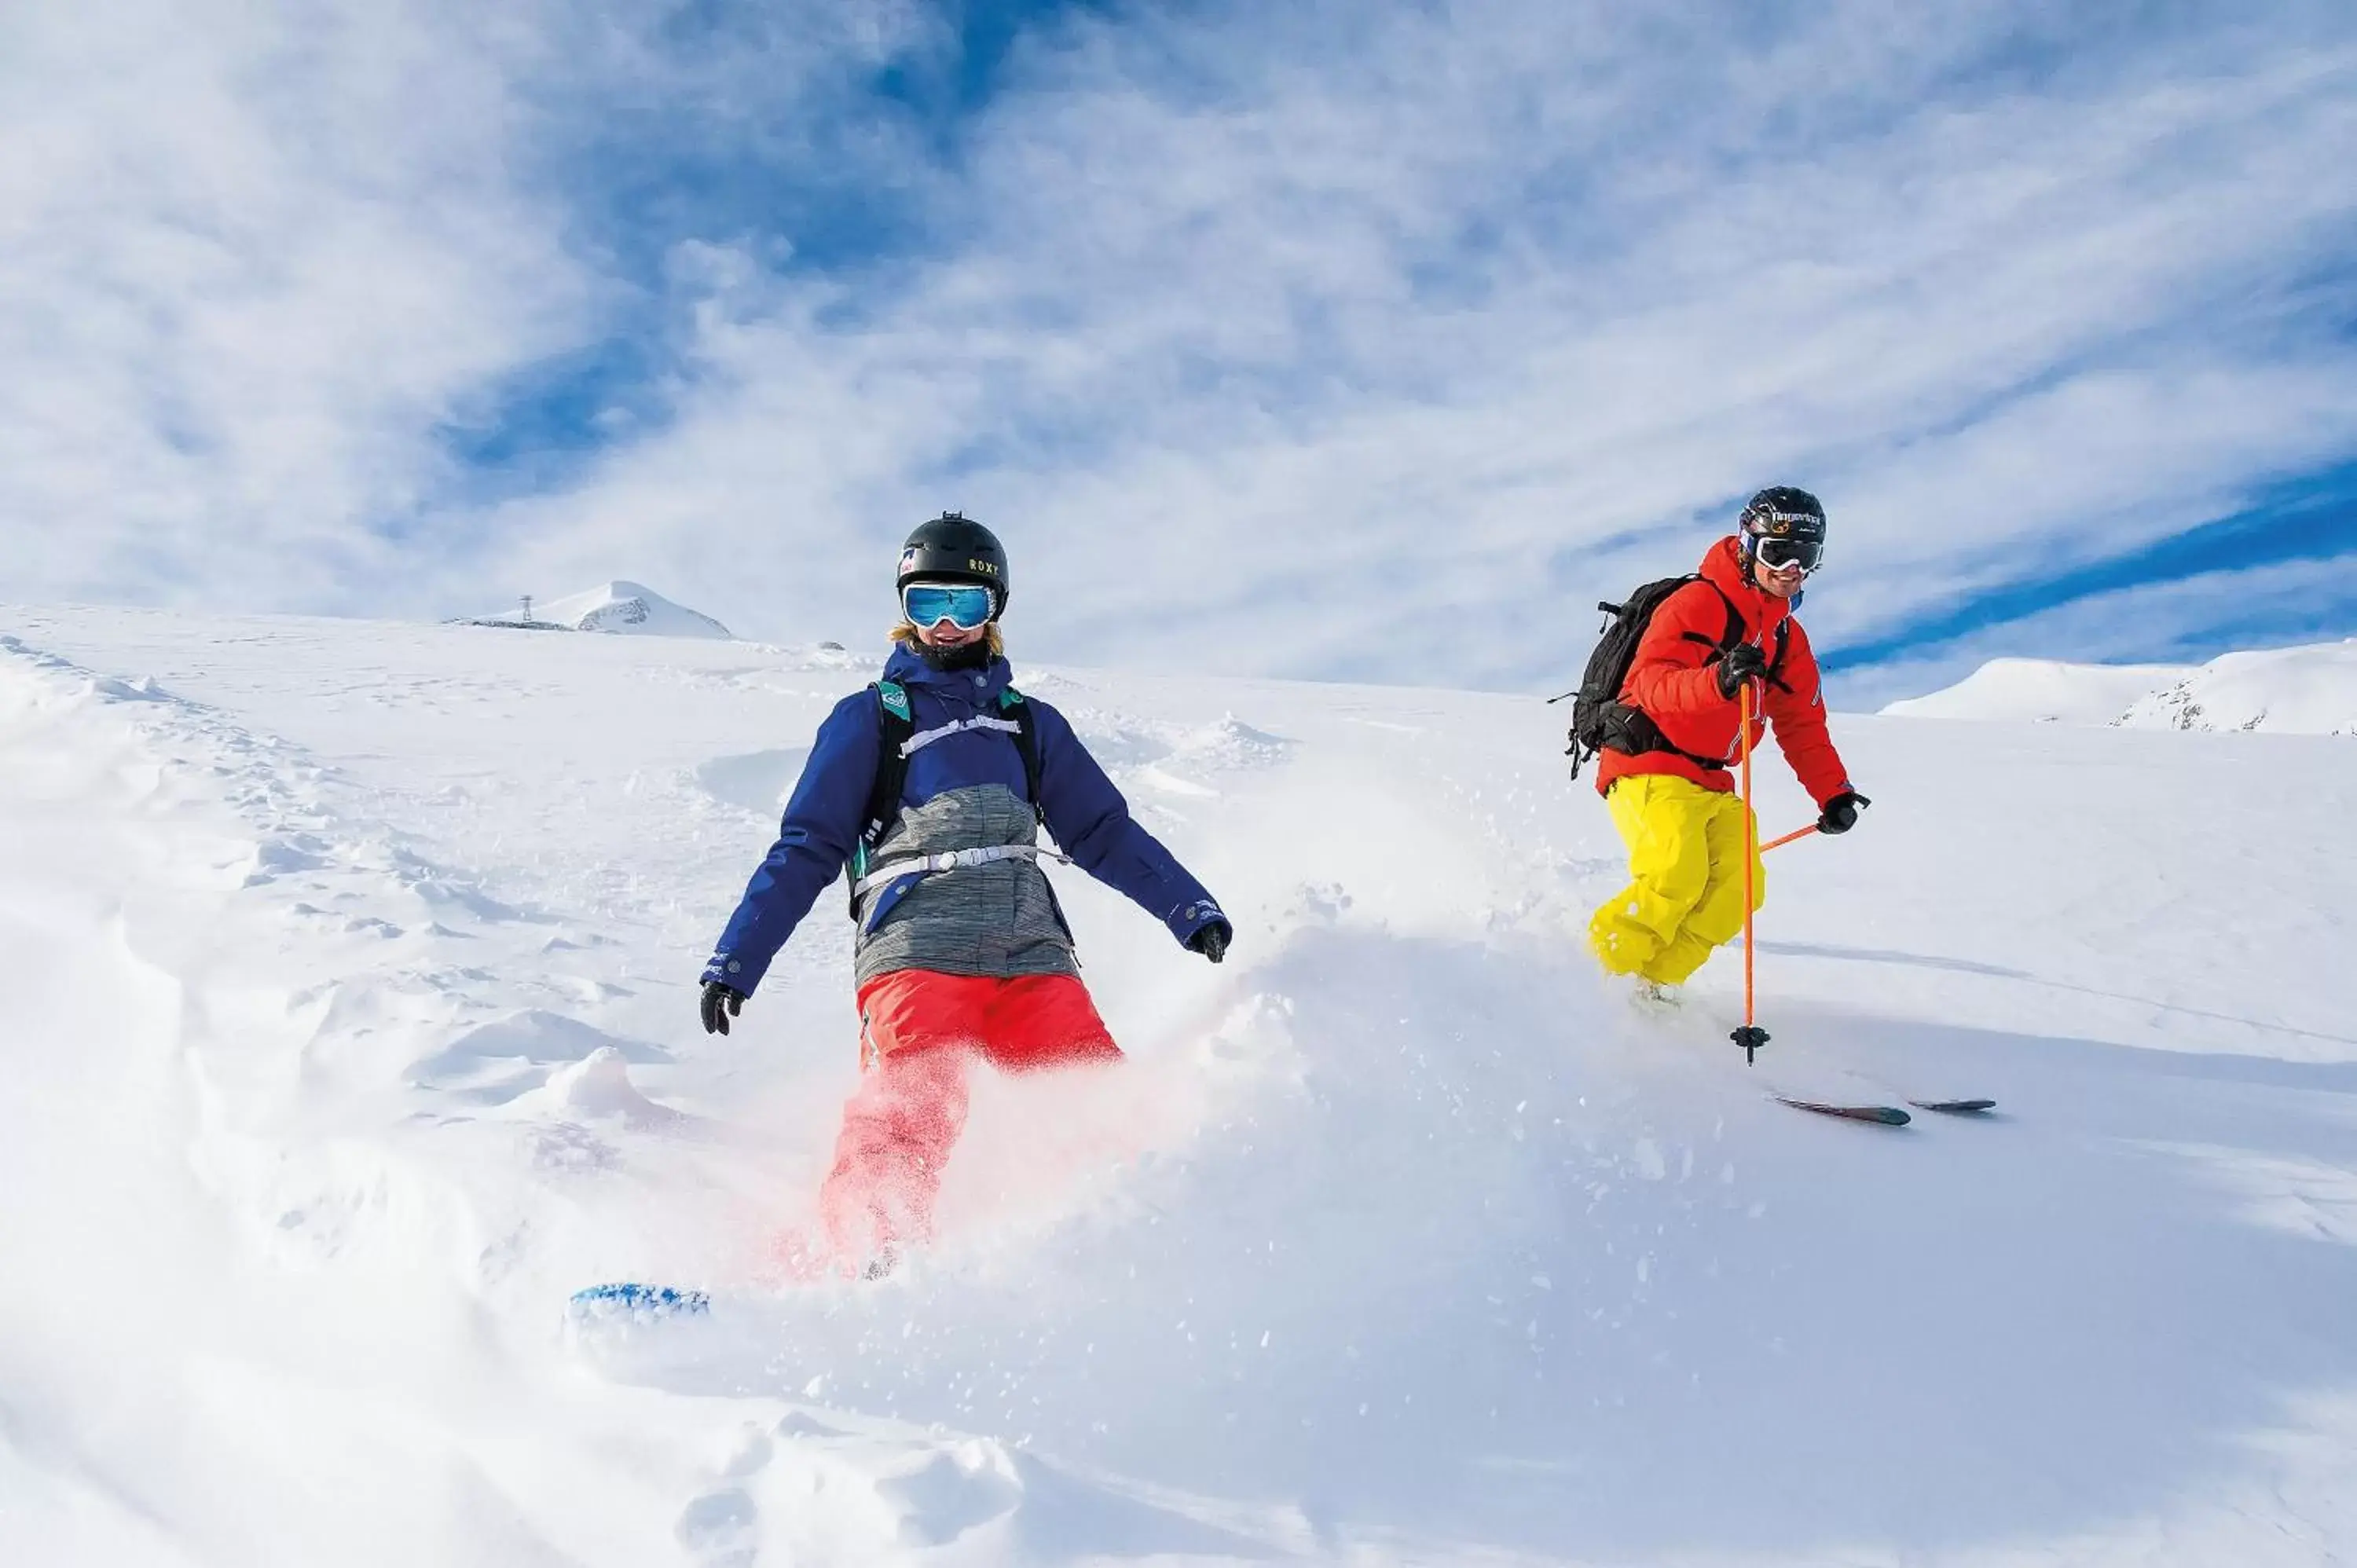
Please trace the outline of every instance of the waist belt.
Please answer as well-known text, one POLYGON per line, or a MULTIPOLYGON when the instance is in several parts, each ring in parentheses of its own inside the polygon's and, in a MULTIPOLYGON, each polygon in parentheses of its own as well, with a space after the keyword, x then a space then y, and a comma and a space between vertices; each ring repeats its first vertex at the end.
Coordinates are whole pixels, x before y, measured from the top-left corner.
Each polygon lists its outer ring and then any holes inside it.
POLYGON ((1047 858, 1071 865, 1067 855, 1035 844, 1004 844, 963 849, 926 855, 897 857, 872 869, 854 885, 853 895, 856 899, 902 876, 985 865, 1016 859, 1035 860, 1047 858))

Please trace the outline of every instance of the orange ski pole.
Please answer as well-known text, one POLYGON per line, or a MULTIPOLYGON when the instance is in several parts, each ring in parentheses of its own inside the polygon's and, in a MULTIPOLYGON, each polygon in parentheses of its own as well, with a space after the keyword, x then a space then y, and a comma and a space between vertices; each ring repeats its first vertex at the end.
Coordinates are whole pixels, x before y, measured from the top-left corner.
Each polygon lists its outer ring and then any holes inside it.
POLYGON ((1759 845, 1759 853, 1762 854, 1819 832, 1817 825, 1811 823, 1762 843, 1759 845))
POLYGON ((1745 832, 1743 872, 1744 892, 1744 1024, 1731 1034, 1733 1041, 1744 1048, 1748 1066, 1755 1060, 1757 1049, 1768 1042, 1768 1033, 1755 1023, 1755 972, 1756 951, 1754 913, 1758 846, 1757 822, 1752 807, 1752 739, 1753 682, 1746 679, 1740 690, 1740 784, 1745 832))

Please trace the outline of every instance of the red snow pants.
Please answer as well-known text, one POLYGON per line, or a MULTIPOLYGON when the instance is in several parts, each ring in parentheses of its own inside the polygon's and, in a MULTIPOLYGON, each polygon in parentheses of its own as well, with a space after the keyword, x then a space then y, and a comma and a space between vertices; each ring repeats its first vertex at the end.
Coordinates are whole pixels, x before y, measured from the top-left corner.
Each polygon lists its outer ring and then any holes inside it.
POLYGON ((860 1267, 899 1241, 926 1240, 943 1166, 965 1121, 968 1060, 977 1056, 1006 1070, 1024 1071, 1122 1058, 1081 981, 1071 976, 974 977, 909 969, 878 976, 859 990, 864 1082, 846 1108, 832 1169, 822 1188, 820 1208, 832 1254, 839 1264, 860 1267))

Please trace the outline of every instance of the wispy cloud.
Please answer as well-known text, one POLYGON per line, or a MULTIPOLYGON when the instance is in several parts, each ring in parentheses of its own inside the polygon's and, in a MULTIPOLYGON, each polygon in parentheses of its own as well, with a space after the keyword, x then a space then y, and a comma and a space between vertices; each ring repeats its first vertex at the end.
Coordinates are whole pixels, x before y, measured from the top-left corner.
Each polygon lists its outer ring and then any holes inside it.
POLYGON ((0 582, 17 593, 156 597, 212 594, 271 603, 331 602, 407 564, 382 541, 439 485, 430 430, 450 399, 520 357, 562 345, 575 329, 595 283, 557 257, 551 210, 515 191, 501 173, 510 100, 498 61, 514 44, 491 28, 405 10, 128 4, 11 8, 0 56, 0 582))
POLYGON ((2061 606, 2096 607, 2111 596, 2186 582, 2209 584, 2212 597, 2179 601, 2203 613, 2160 626, 2129 621, 2115 629, 2115 638, 2154 649, 2227 650, 2219 637, 2258 635, 2274 639, 2336 632, 2357 625, 2357 581, 2331 565, 2357 553, 2357 463, 2268 489, 2250 510, 2182 529, 2138 551, 2076 563, 2065 551, 2029 577, 1983 584, 1976 581, 1969 541, 1959 541, 1961 559, 1949 569, 1974 586, 1945 604, 1922 607, 1910 618, 1865 637, 1850 637, 1826 662, 1836 671, 1943 650, 1943 645, 1986 630, 2018 635, 2025 620, 2061 606), (2219 573, 2294 565, 2315 581, 2292 593, 2297 575, 2270 579, 2272 592, 2253 596, 2246 578, 2233 596, 2217 592, 2219 573))
POLYGON ((2234 649, 2273 647, 2290 641, 2334 640, 2347 633, 2357 601, 2350 582, 2357 574, 2357 552, 2314 562, 2278 562, 2241 569, 2211 570, 2092 593, 1994 625, 1965 631, 1917 656, 1900 650, 1844 672, 1835 685, 1846 707, 1863 710, 1937 688, 1989 659, 2019 655, 2025 648, 2068 649, 2074 660, 2090 662, 2199 664, 2234 649))
MULTIPOLYGON (((202 93, 169 66, 167 124, 228 123, 250 146, 229 273, 274 278, 244 296, 186 261, 93 285, 222 161, 202 135, 144 135, 113 98, 63 81, 48 94, 92 142, 164 171, 140 188, 61 174, 36 188, 78 253, 24 274, 0 333, 38 315, 75 325, 43 358, 88 405, 77 424, 13 438, 0 528, 82 527, 32 554, 32 590, 260 595, 273 602, 426 609, 628 573, 760 634, 857 635, 881 616, 897 534, 944 503, 983 515, 1017 551, 1018 646, 1070 660, 1185 657, 1193 667, 1528 685, 1578 660, 1598 594, 1685 562, 1754 485, 1808 482, 1835 510, 1835 565, 1811 601, 1821 642, 1888 639, 1964 597, 2136 553, 2357 453, 2357 26, 2333 5, 2170 9, 2128 27, 2019 6, 1621 7, 1498 2, 1435 7, 1061 8, 989 21, 991 69, 944 86, 974 16, 883 5, 792 27, 749 6, 513 14, 498 38, 445 14, 404 14, 393 49, 329 30, 196 49, 257 90, 202 93), (355 311, 325 258, 347 257, 398 310, 355 311), (404 106, 447 58, 468 67, 404 106)), ((119 64, 145 46, 122 36, 68 40, 119 64)), ((2220 609, 2172 599, 2169 637, 2220 609)))

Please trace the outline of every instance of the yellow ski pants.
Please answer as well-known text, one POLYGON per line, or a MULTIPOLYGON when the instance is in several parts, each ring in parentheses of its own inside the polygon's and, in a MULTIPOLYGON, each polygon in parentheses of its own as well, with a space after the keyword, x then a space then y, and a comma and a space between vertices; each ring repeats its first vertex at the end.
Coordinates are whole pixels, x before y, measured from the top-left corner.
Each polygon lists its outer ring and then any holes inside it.
MULTIPOLYGON (((1607 797, 1608 810, 1630 853, 1631 883, 1596 911, 1589 927, 1590 943, 1606 970, 1666 984, 1682 983, 1698 970, 1714 950, 1740 934, 1744 919, 1742 867, 1749 811, 1739 797, 1669 775, 1633 775, 1616 780, 1607 797)), ((1764 869, 1755 854, 1752 884, 1754 910, 1765 900, 1764 869)))

